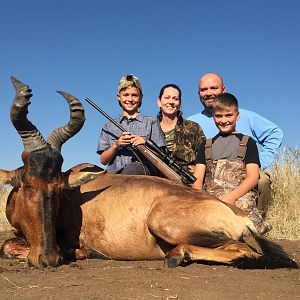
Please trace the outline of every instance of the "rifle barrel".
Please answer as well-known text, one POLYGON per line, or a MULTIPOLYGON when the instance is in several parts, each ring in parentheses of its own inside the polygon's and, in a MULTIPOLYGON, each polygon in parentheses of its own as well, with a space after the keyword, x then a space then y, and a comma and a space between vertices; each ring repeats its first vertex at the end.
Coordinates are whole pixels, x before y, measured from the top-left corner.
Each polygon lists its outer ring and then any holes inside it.
POLYGON ((91 105, 98 111, 103 115, 111 122, 116 126, 123 132, 126 132, 126 130, 112 118, 98 106, 91 100, 89 98, 85 98, 86 101, 91 105))
MULTIPOLYGON (((185 170, 180 166, 172 159, 163 153, 159 148, 154 142, 150 140, 146 140, 145 142, 145 146, 147 146, 158 154, 175 168, 178 172, 192 183, 195 182, 196 179, 197 178, 185 170)), ((99 112, 123 132, 127 131, 118 123, 105 112, 91 100, 90 99, 86 97, 85 100, 99 112)))

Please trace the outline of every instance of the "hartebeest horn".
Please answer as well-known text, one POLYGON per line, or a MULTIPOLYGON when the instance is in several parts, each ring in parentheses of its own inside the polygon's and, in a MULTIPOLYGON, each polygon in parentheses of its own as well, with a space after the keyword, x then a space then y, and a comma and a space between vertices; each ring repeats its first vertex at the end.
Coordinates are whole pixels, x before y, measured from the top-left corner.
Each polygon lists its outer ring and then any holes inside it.
POLYGON ((16 93, 11 109, 10 114, 11 121, 21 137, 24 145, 24 151, 29 152, 36 150, 46 148, 47 144, 39 131, 27 118, 28 110, 28 106, 32 103, 28 100, 32 97, 30 86, 24 84, 20 81, 15 78, 16 77, 11 77, 12 84, 15 87, 16 93))
POLYGON ((56 150, 60 151, 63 144, 69 139, 79 132, 85 122, 84 109, 80 101, 75 97, 65 92, 56 91, 66 99, 69 105, 70 111, 70 120, 68 124, 55 130, 51 133, 47 139, 47 142, 56 150))

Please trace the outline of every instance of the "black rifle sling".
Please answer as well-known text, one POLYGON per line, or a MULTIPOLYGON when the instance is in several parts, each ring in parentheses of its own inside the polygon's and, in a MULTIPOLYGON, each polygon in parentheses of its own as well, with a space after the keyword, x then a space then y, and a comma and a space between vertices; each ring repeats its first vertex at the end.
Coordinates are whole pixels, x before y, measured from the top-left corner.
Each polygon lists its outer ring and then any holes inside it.
MULTIPOLYGON (((138 152, 134 147, 130 146, 128 146, 128 148, 133 154, 137 160, 141 165, 143 169, 144 173, 144 175, 149 175, 145 166, 138 152)), ((149 171, 150 173, 150 170, 149 171)))

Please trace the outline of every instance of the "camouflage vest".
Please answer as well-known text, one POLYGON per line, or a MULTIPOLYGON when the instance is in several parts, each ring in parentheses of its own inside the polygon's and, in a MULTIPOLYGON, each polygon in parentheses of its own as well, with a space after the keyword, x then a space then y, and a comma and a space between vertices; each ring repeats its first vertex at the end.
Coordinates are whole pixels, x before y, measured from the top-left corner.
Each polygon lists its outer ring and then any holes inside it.
MULTIPOLYGON (((201 144, 205 140, 205 136, 203 131, 199 124, 195 122, 189 120, 183 119, 181 111, 178 111, 178 120, 173 132, 172 133, 173 135, 169 137, 170 139, 168 147, 168 152, 169 156, 173 157, 180 166, 191 173, 194 173, 194 167, 196 163, 196 159, 198 155, 198 150, 201 144)), ((157 116, 160 123, 162 119, 162 114, 160 110, 157 116)))
MULTIPOLYGON (((204 189, 210 193, 220 197, 222 194, 227 193, 233 190, 240 185, 242 181, 246 178, 246 169, 245 165, 244 160, 246 153, 249 136, 244 135, 240 143, 236 156, 235 160, 222 159, 216 160, 212 160, 212 139, 207 139, 205 146, 206 170, 204 189)), ((253 210, 256 206, 256 201, 258 197, 258 192, 254 189, 246 194, 235 201, 235 205, 248 213, 253 210)))

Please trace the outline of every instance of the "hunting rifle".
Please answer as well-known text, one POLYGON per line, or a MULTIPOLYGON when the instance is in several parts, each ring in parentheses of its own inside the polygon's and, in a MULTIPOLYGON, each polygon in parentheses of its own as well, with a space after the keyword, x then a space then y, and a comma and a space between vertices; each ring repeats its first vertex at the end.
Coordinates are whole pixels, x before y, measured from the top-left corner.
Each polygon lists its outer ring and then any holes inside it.
MULTIPOLYGON (((191 184, 196 181, 196 177, 187 171, 182 168, 175 160, 164 153, 154 142, 150 140, 146 140, 145 144, 141 144, 135 147, 149 162, 161 172, 164 177, 177 183, 183 184, 183 183, 187 184, 191 184), (155 154, 156 152, 160 157, 155 154)), ((126 130, 99 107, 91 100, 89 98, 85 98, 86 101, 111 122, 123 132, 126 132, 126 130)))

